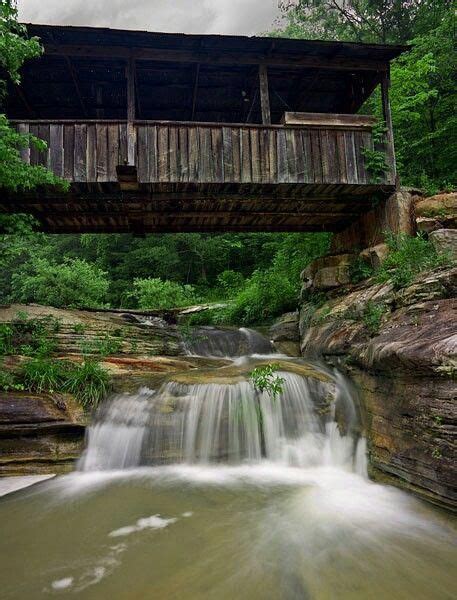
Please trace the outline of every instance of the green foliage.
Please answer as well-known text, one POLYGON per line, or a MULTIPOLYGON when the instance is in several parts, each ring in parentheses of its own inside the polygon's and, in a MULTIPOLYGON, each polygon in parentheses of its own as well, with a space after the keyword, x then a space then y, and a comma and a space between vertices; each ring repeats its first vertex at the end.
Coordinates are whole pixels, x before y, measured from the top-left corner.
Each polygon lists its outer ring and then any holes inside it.
POLYGON ((23 364, 23 389, 29 390, 40 393, 46 392, 53 393, 57 391, 72 393, 85 409, 94 408, 105 398, 109 390, 109 374, 97 361, 86 359, 82 364, 75 364, 65 361, 40 357, 31 359, 23 364))
MULTIPOLYGON (((455 42, 455 3, 451 0, 388 0, 381 2, 370 0, 302 0, 286 1, 281 2, 285 19, 285 28, 274 33, 279 36, 364 42, 412 43, 412 50, 402 55, 392 63, 390 96, 395 139, 397 166, 403 184, 422 187, 429 193, 457 186, 457 148, 455 142, 457 131, 457 98, 455 92, 455 73, 457 69, 457 54, 455 42)), ((372 151, 366 151, 365 156, 374 180, 382 176, 384 157, 379 147, 372 151)), ((377 91, 364 108, 382 119, 380 95, 377 91)))
POLYGON ((374 336, 379 333, 382 322, 384 316, 388 310, 385 304, 369 301, 366 305, 363 312, 362 316, 362 320, 365 325, 372 336, 374 336))
POLYGON ((135 279, 133 283, 134 290, 131 295, 136 299, 139 307, 143 309, 167 309, 188 306, 198 301, 193 287, 189 285, 183 285, 170 281, 157 278, 150 278, 146 279, 135 279))
POLYGON ((358 283, 367 279, 373 275, 374 271, 373 267, 365 260, 359 255, 349 266, 349 276, 352 283, 358 283))
POLYGON ((275 402, 282 393, 285 379, 275 374, 281 367, 275 363, 271 363, 266 365, 255 368, 250 374, 250 379, 255 389, 262 393, 266 391, 275 402))
POLYGON ((0 363, 0 391, 20 391, 24 390, 24 385, 20 381, 16 374, 10 372, 5 369, 2 363, 0 363))
POLYGON ((255 271, 251 277, 247 279, 244 286, 235 297, 229 308, 225 312, 225 322, 245 325, 267 321, 282 313, 296 308, 300 289, 300 273, 312 260, 326 253, 329 246, 330 238, 329 234, 289 234, 276 254, 270 267, 263 271, 259 270, 255 271))
POLYGON ((370 176, 372 183, 379 183, 383 181, 388 167, 386 160, 386 153, 384 147, 381 151, 379 148, 385 144, 385 135, 387 130, 384 122, 378 121, 373 128, 372 133, 373 145, 374 145, 373 149, 369 148, 363 148, 362 151, 366 168, 370 176))
POLYGON ((242 273, 232 270, 224 270, 217 278, 217 282, 221 288, 223 293, 224 297, 229 297, 238 291, 243 286, 244 282, 244 278, 242 273))
POLYGON ((80 345, 81 351, 83 355, 90 355, 109 356, 118 354, 122 350, 123 344, 123 340, 118 336, 111 335, 106 332, 103 336, 88 340, 83 340, 80 345))
POLYGON ((11 286, 11 297, 14 301, 25 302, 31 302, 58 307, 96 308, 104 305, 109 286, 107 275, 104 271, 82 259, 65 259, 63 263, 57 264, 42 258, 37 258, 26 265, 25 268, 13 274, 11 286))
POLYGON ((392 281, 395 288, 399 289, 408 285, 422 272, 436 268, 440 266, 446 266, 452 263, 452 259, 448 255, 437 253, 431 242, 420 235, 413 237, 406 234, 393 235, 390 231, 386 235, 386 241, 390 252, 376 273, 376 278, 381 282, 392 281))
POLYGON ((109 374, 98 362, 87 359, 83 363, 75 366, 67 373, 63 387, 65 391, 72 393, 85 409, 93 409, 106 397, 110 388, 109 374))
POLYGON ((66 370, 66 365, 61 361, 53 359, 40 357, 33 358, 25 362, 23 366, 23 380, 25 389, 40 393, 44 392, 48 392, 52 393, 62 388, 65 380, 66 370))
MULTIPOLYGON (((55 185, 62 189, 68 189, 68 184, 41 165, 28 165, 21 160, 20 151, 31 146, 42 152, 46 150, 46 142, 28 134, 20 134, 11 127, 5 115, 0 113, 0 186, 14 191, 18 189, 29 190, 41 185, 55 185)), ((20 84, 20 69, 27 60, 40 56, 42 48, 37 38, 28 38, 25 26, 17 22, 17 10, 14 3, 10 0, 0 0, 0 65, 1 69, 0 78, 0 101, 6 93, 6 81, 2 72, 15 84, 20 84)), ((11 221, 2 217, 0 226, 11 221)))
POLYGON ((51 354, 55 349, 55 343, 54 334, 58 332, 60 327, 60 323, 57 319, 48 316, 35 318, 31 318, 25 313, 19 312, 10 323, 0 323, 0 356, 9 355, 19 355, 41 357, 51 354))

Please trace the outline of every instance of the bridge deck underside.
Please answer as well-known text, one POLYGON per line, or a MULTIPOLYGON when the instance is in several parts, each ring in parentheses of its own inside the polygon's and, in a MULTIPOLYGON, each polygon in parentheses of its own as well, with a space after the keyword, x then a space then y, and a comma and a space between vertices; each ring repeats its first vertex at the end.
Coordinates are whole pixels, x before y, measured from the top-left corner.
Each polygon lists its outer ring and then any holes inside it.
POLYGON ((59 193, 49 190, 0 196, 0 212, 32 214, 39 222, 41 230, 51 233, 113 233, 218 232, 293 231, 302 232, 337 231, 344 228, 393 192, 393 185, 307 184, 216 184, 163 183, 139 184, 137 190, 121 191, 118 183, 72 183, 69 193, 59 193))

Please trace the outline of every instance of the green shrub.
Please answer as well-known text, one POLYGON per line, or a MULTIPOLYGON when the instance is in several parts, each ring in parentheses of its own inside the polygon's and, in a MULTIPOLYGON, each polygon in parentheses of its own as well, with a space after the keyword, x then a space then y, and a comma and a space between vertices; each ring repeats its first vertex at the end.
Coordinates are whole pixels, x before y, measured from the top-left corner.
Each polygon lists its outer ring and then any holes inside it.
POLYGON ((374 271, 373 267, 359 255, 349 266, 349 276, 352 283, 358 283, 365 280, 369 278, 373 275, 374 271))
POLYGON ((282 394, 285 381, 283 378, 275 374, 279 369, 279 365, 272 363, 257 367, 250 373, 250 379, 255 389, 262 393, 266 391, 274 401, 282 394))
POLYGON ((18 377, 14 374, 5 370, 3 365, 0 365, 0 391, 19 391, 24 390, 24 385, 19 381, 18 377))
POLYGON ((60 322, 56 318, 50 316, 31 318, 24 312, 19 312, 10 323, 4 323, 0 324, 0 355, 46 356, 52 353, 55 349, 56 344, 54 334, 58 332, 60 328, 60 322))
POLYGON ((362 316, 362 320, 365 325, 370 333, 373 337, 379 333, 382 322, 382 320, 388 309, 385 304, 369 301, 365 307, 362 316))
POLYGON ((421 235, 413 237, 403 233, 396 235, 389 232, 386 235, 386 242, 389 248, 389 253, 385 260, 377 271, 376 276, 379 282, 383 282, 391 280, 396 289, 408 286, 421 272, 450 264, 452 260, 448 255, 437 253, 431 242, 427 240, 421 235))
POLYGON ((26 303, 32 302, 59 307, 94 308, 103 306, 109 287, 109 281, 105 272, 82 259, 72 259, 68 258, 61 264, 56 264, 45 259, 40 258, 30 262, 25 270, 12 274, 12 289, 11 296, 13 300, 26 303))
POLYGON ((85 409, 94 408, 105 398, 109 391, 109 374, 100 364, 95 361, 86 359, 81 365, 75 365, 68 373, 62 389, 68 392, 72 393, 85 409))
POLYGON ((140 308, 145 309, 165 309, 188 306, 194 303, 198 302, 194 287, 189 285, 184 285, 171 281, 158 278, 147 278, 143 279, 135 279, 133 284, 134 290, 131 294, 131 297, 135 298, 140 308))
POLYGON ((244 280, 242 273, 231 270, 225 270, 217 277, 217 281, 219 285, 222 290, 224 297, 229 297, 235 293, 243 286, 244 280))
POLYGON ((106 332, 104 336, 89 340, 83 340, 80 344, 81 353, 84 355, 91 355, 108 356, 117 354, 122 350, 123 342, 119 336, 115 337, 106 332))
POLYGON ((23 381, 26 389, 40 393, 44 392, 48 392, 52 393, 62 388, 68 368, 67 364, 54 359, 37 358, 33 358, 24 363, 23 368, 23 381))

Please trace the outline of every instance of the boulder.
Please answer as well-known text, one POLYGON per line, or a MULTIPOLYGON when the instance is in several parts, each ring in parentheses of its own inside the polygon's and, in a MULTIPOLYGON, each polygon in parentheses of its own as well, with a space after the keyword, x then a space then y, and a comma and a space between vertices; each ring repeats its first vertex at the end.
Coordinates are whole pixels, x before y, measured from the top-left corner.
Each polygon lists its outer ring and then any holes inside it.
POLYGON ((455 259, 457 259, 457 229, 440 229, 435 231, 431 232, 429 238, 437 252, 449 254, 451 256, 455 259))
POLYGON ((360 257, 370 264, 374 268, 378 268, 382 263, 388 255, 389 251, 387 244, 383 243, 367 248, 360 253, 360 257))
POLYGON ((300 337, 299 332, 299 313, 297 312, 287 313, 283 315, 274 323, 270 329, 270 336, 276 350, 281 353, 291 356, 299 356, 300 352, 299 341, 300 337))
POLYGON ((86 421, 86 417, 81 407, 70 395, 58 394, 34 394, 27 392, 0 392, 0 476, 66 472, 72 470, 75 461, 82 453, 86 421))
POLYGON ((321 257, 313 261, 301 274, 303 285, 302 292, 311 288, 318 290, 329 289, 341 286, 350 282, 350 266, 358 255, 346 253, 345 254, 333 255, 321 257))
POLYGON ((415 211, 416 217, 436 218, 439 220, 452 217, 455 218, 457 215, 457 193, 445 193, 418 200, 415 205, 415 211))

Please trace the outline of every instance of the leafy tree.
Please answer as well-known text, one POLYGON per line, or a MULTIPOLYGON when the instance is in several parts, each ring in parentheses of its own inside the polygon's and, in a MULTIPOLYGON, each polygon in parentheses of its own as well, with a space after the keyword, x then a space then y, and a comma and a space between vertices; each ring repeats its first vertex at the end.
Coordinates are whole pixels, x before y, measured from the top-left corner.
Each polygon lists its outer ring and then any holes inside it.
MULTIPOLYGON (((21 151, 32 146, 43 152, 46 148, 46 142, 28 134, 21 134, 11 127, 5 115, 0 113, 0 187, 11 191, 24 190, 29 190, 45 184, 58 186, 63 189, 67 188, 68 184, 40 165, 28 165, 21 160, 21 151)), ((0 0, 0 103, 5 99, 8 78, 15 86, 20 84, 20 70, 25 61, 38 57, 42 52, 42 48, 37 37, 28 38, 26 27, 18 23, 16 3, 12 0, 0 0)), ((19 233, 23 229, 22 220, 19 216, 0 215, 0 230, 10 232, 15 228, 19 228, 19 233)))
POLYGON ((286 26, 281 33, 293 37, 306 37, 312 39, 335 39, 360 42, 397 43, 407 42, 416 35, 437 27, 441 19, 452 8, 453 0, 285 0, 279 3, 286 21, 286 26))
POLYGON ((139 307, 145 309, 165 309, 186 306, 196 302, 196 298, 194 288, 189 285, 183 285, 170 281, 164 281, 158 278, 151 278, 147 279, 135 279, 133 285, 134 289, 132 295, 137 301, 139 307))
MULTIPOLYGON (((391 78, 392 84, 390 92, 398 168, 402 181, 406 185, 420 185, 430 192, 457 185, 457 152, 454 140, 457 132, 455 81, 456 62, 454 2, 448 0, 300 0, 296 2, 281 2, 286 24, 282 30, 276 31, 275 35, 320 39, 335 39, 363 42, 411 43, 412 49, 392 63, 391 78)), ((371 112, 382 118, 379 92, 369 101, 363 110, 371 112)))
POLYGON ((61 264, 57 264, 42 258, 38 258, 25 265, 24 269, 13 274, 11 299, 20 302, 32 302, 59 307, 65 307, 94 308, 102 306, 105 302, 109 286, 109 281, 105 272, 81 259, 67 259, 61 264))

